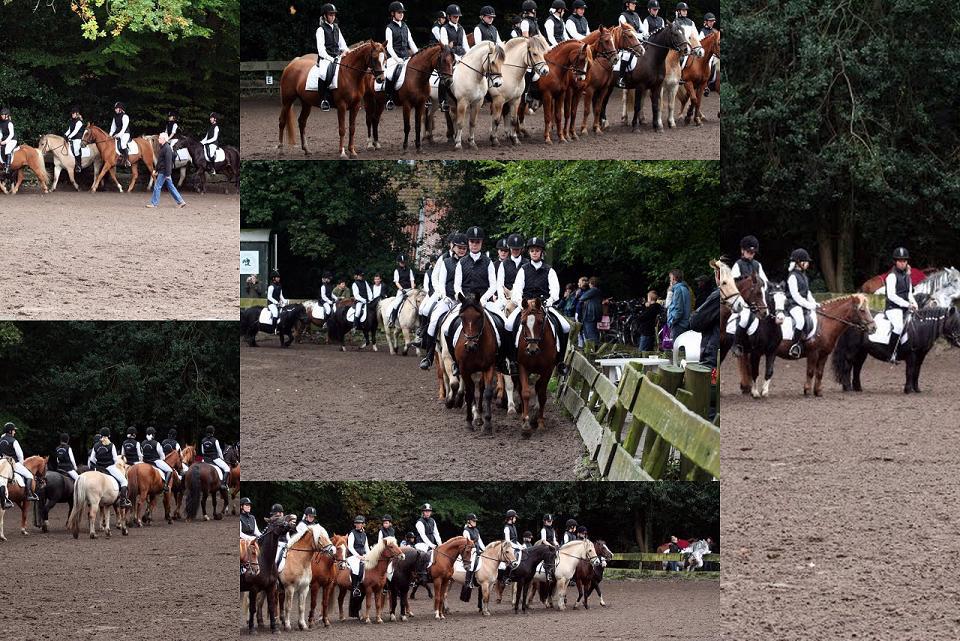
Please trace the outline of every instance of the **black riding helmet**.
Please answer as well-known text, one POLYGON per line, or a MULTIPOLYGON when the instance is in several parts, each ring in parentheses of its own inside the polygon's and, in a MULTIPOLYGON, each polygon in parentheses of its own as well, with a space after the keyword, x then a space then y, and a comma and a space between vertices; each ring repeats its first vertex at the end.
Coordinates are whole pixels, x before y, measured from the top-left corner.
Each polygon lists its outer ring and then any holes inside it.
POLYGON ((522 538, 526 539, 528 538, 532 539, 533 537, 533 533, 528 530, 527 530, 522 533, 522 538))
POLYGON ((795 263, 804 262, 812 262, 810 256, 806 250, 802 248, 798 248, 793 251, 790 256, 790 260, 795 263))
POLYGON ((148 427, 145 433, 149 436, 153 436, 157 433, 154 427, 148 427))
POLYGON ((70 439, 69 435, 66 433, 61 433, 60 438, 61 443, 69 443, 69 439, 70 439))
POLYGON ((406 11, 403 2, 395 1, 390 3, 388 10, 391 14, 396 12, 400 12, 405 13, 406 11))
POLYGON ((280 273, 277 269, 273 269, 271 272, 271 278, 280 278, 280 273))
POLYGON ((466 234, 460 233, 454 235, 451 241, 455 246, 460 246, 467 247, 467 238, 466 234))
POLYGON ((525 241, 523 237, 519 234, 514 233, 508 236, 507 241, 508 246, 512 249, 523 249, 525 245, 525 241))
POLYGON ((472 513, 470 513, 466 515, 466 520, 469 521, 476 521, 478 520, 476 514, 472 513))
POLYGON ((392 516, 388 514, 384 514, 381 518, 382 523, 383 522, 391 522, 393 521, 392 516))
POLYGON ((649 9, 654 8, 659 8, 659 4, 658 0, 649 0, 647 4, 647 8, 649 9))
POLYGON ((703 20, 705 21, 716 20, 716 18, 714 14, 709 12, 704 15, 703 20))
POLYGON ((568 530, 573 527, 574 528, 578 526, 577 522, 573 519, 568 519, 565 526, 568 530))
POLYGON ((526 0, 522 3, 521 8, 522 12, 527 13, 536 13, 537 9, 537 3, 533 0, 526 0))
POLYGON ((434 13, 435 20, 447 19, 447 15, 445 11, 441 10, 438 11, 434 13))
POLYGON ((463 15, 459 6, 455 4, 450 4, 446 10, 447 15, 451 17, 459 17, 463 15))
POLYGON ((581 525, 577 527, 577 534, 582 534, 586 535, 588 532, 588 530, 586 526, 581 525))
POLYGON ((564 0, 554 0, 551 5, 551 9, 555 10, 560 9, 565 10, 567 9, 566 4, 564 0))
POLYGON ((366 271, 361 268, 357 268, 354 272, 354 277, 358 276, 363 277, 365 276, 365 272, 366 271))
POLYGON ((494 8, 490 5, 486 5, 481 8, 480 13, 480 17, 489 16, 496 17, 496 13, 494 8))
POLYGON ((175 109, 170 109, 167 114, 168 118, 172 118, 175 120, 179 118, 179 114, 177 110, 175 109))
POLYGON ((121 111, 125 111, 125 106, 123 102, 115 102, 114 109, 120 109, 121 111))
POLYGON ((468 241, 481 241, 485 240, 485 235, 483 231, 480 227, 474 226, 468 229, 466 233, 466 237, 468 241))
POLYGON ((893 252, 893 260, 909 260, 910 258, 908 250, 906 248, 901 246, 896 248, 893 252))
POLYGON ((428 503, 424 503, 421 507, 420 510, 421 512, 426 511, 433 511, 432 505, 428 503))
POLYGON ((365 524, 366 520, 365 516, 359 515, 358 515, 354 518, 353 523, 356 524, 365 524))
POLYGON ((137 433, 136 428, 130 426, 127 430, 126 434, 128 438, 136 438, 137 433))
POLYGON ((109 437, 110 435, 110 429, 105 427, 100 430, 100 436, 103 437, 109 437))
POLYGON ((245 505, 252 505, 252 500, 248 497, 244 497, 240 499, 239 504, 241 507, 245 505))
POLYGON ((4 426, 4 432, 5 434, 10 433, 16 429, 16 428, 15 424, 11 422, 7 422, 4 426))
POLYGON ((324 15, 331 14, 329 13, 337 14, 337 10, 336 6, 331 3, 325 3, 321 8, 321 14, 324 15))
POLYGON ((81 112, 79 105, 73 104, 70 109, 70 113, 71 115, 75 113, 78 114, 82 115, 81 112))
POLYGON ((215 431, 214 427, 212 425, 208 425, 205 431, 206 435, 210 436, 214 435, 215 431))
POLYGON ((309 507, 309 506, 305 508, 304 512, 304 516, 316 516, 316 509, 313 507, 309 507))
POLYGON ((545 244, 544 239, 540 237, 534 236, 527 241, 526 245, 528 249, 536 247, 541 249, 541 250, 545 248, 545 244))
POLYGON ((507 519, 515 517, 519 516, 518 515, 516 511, 512 509, 511 509, 506 512, 505 517, 507 519))
POLYGON ((581 8, 585 9, 587 6, 586 2, 583 0, 574 0, 572 7, 575 10, 581 8))
POLYGON ((406 255, 402 253, 398 255, 396 260, 397 262, 402 264, 407 262, 407 258, 406 255))
POLYGON ((277 514, 281 514, 285 511, 284 510, 282 505, 278 503, 272 505, 270 512, 271 516, 277 514))
POLYGON ((215 112, 211 112, 208 118, 214 120, 218 122, 222 117, 219 113, 215 112))
POLYGON ((543 517, 543 521, 552 521, 553 519, 553 515, 551 514, 545 514, 543 517))
POLYGON ((679 2, 676 6, 676 11, 683 10, 687 10, 689 9, 688 5, 684 2, 679 2))
POLYGON ((323 279, 333 279, 333 274, 329 271, 325 271, 322 276, 323 279))
POLYGON ((176 429, 171 428, 168 432, 168 438, 172 439, 176 439, 177 437, 177 433, 176 429))
POLYGON ((509 247, 507 239, 503 238, 498 240, 496 244, 496 249, 501 250, 508 251, 509 247))
POLYGON ((751 235, 747 235, 741 239, 740 244, 740 248, 743 250, 747 250, 755 252, 759 252, 759 241, 755 236, 751 235))
POLYGON ((11 112, 9 108, 3 107, 5 108, 0 109, 0 116, 7 116, 7 117, 11 116, 11 112))

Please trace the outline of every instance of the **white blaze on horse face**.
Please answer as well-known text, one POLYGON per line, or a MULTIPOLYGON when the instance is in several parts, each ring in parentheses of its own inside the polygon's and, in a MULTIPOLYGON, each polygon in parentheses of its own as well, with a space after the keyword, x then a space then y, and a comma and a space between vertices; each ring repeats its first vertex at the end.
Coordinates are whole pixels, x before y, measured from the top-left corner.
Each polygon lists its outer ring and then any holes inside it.
POLYGON ((527 317, 527 326, 531 336, 533 335, 536 319, 534 315, 532 314, 527 317))

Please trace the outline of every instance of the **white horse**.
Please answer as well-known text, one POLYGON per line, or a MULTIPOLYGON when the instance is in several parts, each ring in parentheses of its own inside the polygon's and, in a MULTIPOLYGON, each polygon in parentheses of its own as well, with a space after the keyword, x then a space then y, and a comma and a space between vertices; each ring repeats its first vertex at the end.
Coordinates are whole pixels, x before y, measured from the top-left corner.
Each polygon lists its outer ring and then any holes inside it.
POLYGON ((500 146, 499 131, 505 113, 510 113, 509 137, 514 145, 520 145, 518 132, 519 128, 518 110, 526 85, 525 75, 528 68, 532 69, 541 77, 548 75, 550 69, 543 57, 550 48, 544 36, 538 35, 530 38, 519 37, 509 40, 505 45, 505 60, 502 67, 502 87, 493 87, 488 91, 491 98, 490 108, 492 117, 490 140, 493 146, 500 146))
MULTIPOLYGON (((377 311, 389 348, 390 353, 395 355, 401 352, 398 334, 402 334, 403 340, 402 354, 406 356, 414 340, 414 336, 419 322, 418 315, 418 309, 426 295, 423 291, 417 288, 408 289, 398 312, 397 323, 394 328, 389 328, 389 321, 394 302, 394 298, 383 299, 379 301, 377 311)), ((420 356, 420 348, 415 348, 416 356, 420 356)))
POLYGON ((5 510, 2 503, 7 499, 7 484, 14 482, 14 473, 12 465, 6 458, 0 456, 0 543, 7 540, 4 533, 4 516, 5 510))
MULTIPOLYGON (((53 180, 50 192, 56 189, 61 172, 66 169, 68 178, 78 192, 80 189, 75 178, 75 158, 66 139, 56 134, 46 134, 39 139, 38 148, 41 154, 51 153, 53 158, 53 180)), ((81 157, 81 167, 84 169, 92 165, 94 169, 94 176, 99 175, 103 163, 98 148, 94 145, 81 145, 84 149, 89 150, 89 155, 81 157)))
POLYGON ((568 584, 575 575, 580 561, 585 560, 591 563, 596 563, 598 558, 592 541, 587 539, 583 540, 570 541, 559 548, 555 573, 556 584, 552 596, 553 606, 562 611, 566 609, 566 595, 568 584))
POLYGON ((308 610, 307 605, 312 579, 312 560, 315 554, 326 550, 332 553, 333 547, 326 530, 317 523, 306 527, 303 531, 291 536, 286 548, 286 554, 283 568, 279 574, 279 580, 285 592, 284 608, 281 617, 285 630, 291 630, 290 615, 293 603, 297 604, 299 611, 298 628, 304 630, 309 628, 306 619, 308 610))
MULTIPOLYGON (((954 267, 950 267, 931 274, 914 287, 915 294, 928 294, 936 307, 950 307, 960 296, 960 270, 954 267)), ((883 293, 882 288, 879 293, 883 293)))
MULTIPOLYGON (((73 508, 68 519, 67 526, 72 532, 74 539, 78 538, 80 526, 84 511, 87 511, 89 522, 89 534, 91 539, 97 539, 98 514, 103 516, 103 529, 108 539, 111 535, 110 520, 111 509, 119 497, 119 488, 115 479, 109 475, 94 470, 82 473, 75 484, 73 508)), ((118 523, 124 537, 128 534, 126 522, 127 508, 118 508, 118 523)), ((118 464, 119 468, 126 474, 126 465, 118 464)))
MULTIPOLYGON (((437 343, 436 351, 438 364, 438 376, 440 389, 443 393, 447 408, 462 407, 464 395, 460 378, 453 374, 454 355, 449 352, 443 334, 453 319, 453 315, 449 313, 443 323, 438 325, 436 337, 437 343)), ((477 412, 476 416, 483 416, 477 412)), ((480 395, 476 395, 479 400, 480 395)))
MULTIPOLYGON (((480 562, 474 575, 474 580, 481 591, 481 616, 490 616, 489 602, 491 596, 495 591, 498 575, 498 571, 501 564, 511 565, 517 560, 511 542, 499 540, 487 545, 483 551, 479 553, 480 562)), ((465 583, 466 569, 459 557, 455 560, 454 573, 449 585, 452 587, 453 583, 458 583, 462 585, 465 583)))

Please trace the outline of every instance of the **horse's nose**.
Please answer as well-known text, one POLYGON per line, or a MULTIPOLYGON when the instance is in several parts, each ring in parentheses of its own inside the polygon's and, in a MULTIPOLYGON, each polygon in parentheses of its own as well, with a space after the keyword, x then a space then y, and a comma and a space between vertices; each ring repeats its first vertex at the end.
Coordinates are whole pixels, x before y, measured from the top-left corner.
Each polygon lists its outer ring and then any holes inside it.
POLYGON ((503 83, 501 78, 495 78, 493 81, 492 85, 495 87, 501 87, 503 83))

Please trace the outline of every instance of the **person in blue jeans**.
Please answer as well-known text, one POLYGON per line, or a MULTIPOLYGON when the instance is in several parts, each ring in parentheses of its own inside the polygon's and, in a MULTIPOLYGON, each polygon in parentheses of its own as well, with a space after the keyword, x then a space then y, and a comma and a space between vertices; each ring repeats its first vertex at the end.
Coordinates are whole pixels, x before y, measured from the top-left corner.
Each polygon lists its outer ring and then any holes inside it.
POLYGON ((671 331, 671 336, 675 341, 679 335, 689 329, 689 320, 691 313, 691 297, 689 288, 683 280, 683 272, 679 269, 672 269, 669 274, 672 297, 667 312, 667 321, 671 331))
POLYGON ((597 277, 591 277, 588 283, 589 287, 583 293, 580 298, 581 308, 581 318, 583 325, 583 336, 584 340, 591 340, 595 342, 599 342, 599 333, 597 325, 602 316, 602 294, 598 287, 599 281, 597 277))
POLYGON ((156 170, 156 176, 152 198, 150 203, 145 207, 152 208, 156 208, 159 203, 159 199, 162 188, 166 184, 169 191, 177 203, 178 209, 187 206, 177 189, 171 177, 174 166, 174 155, 166 132, 161 132, 158 137, 158 141, 161 145, 158 154, 156 170))

